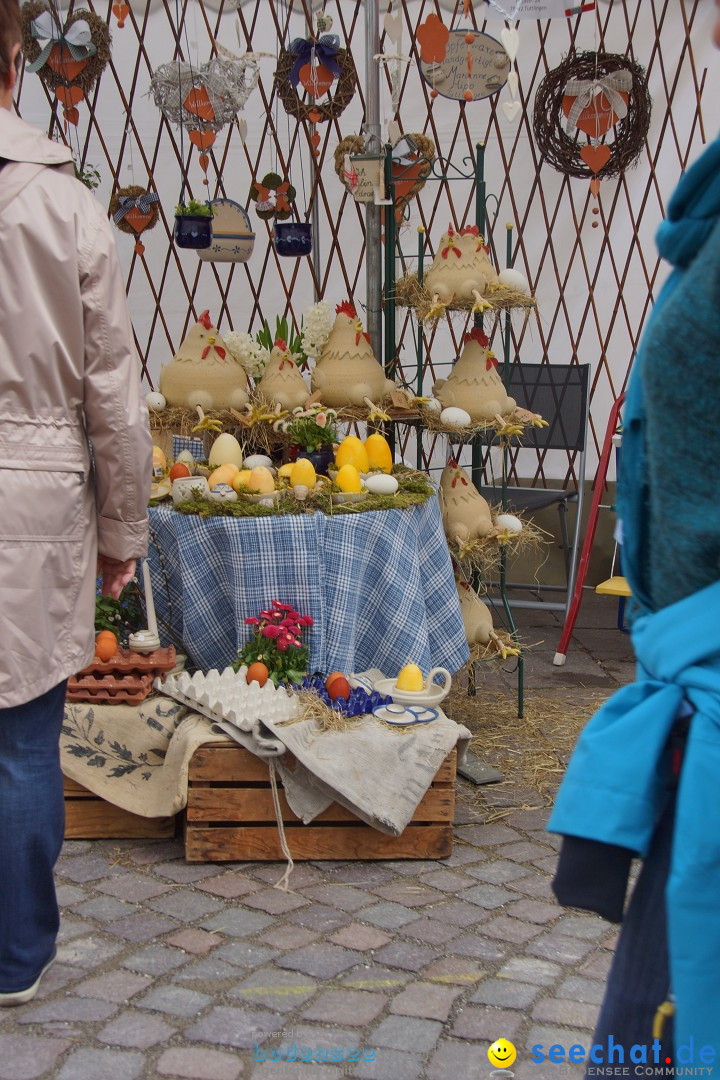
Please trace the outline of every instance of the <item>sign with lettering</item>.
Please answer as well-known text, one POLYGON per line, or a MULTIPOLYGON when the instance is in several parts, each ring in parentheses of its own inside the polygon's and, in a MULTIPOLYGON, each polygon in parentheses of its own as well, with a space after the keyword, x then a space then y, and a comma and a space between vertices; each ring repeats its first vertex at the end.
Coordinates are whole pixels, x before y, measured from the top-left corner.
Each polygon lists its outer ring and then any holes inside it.
POLYGON ((503 45, 490 35, 472 31, 472 43, 466 40, 470 35, 467 30, 450 30, 444 59, 440 62, 426 63, 420 59, 419 65, 422 78, 442 96, 456 100, 468 100, 468 91, 472 91, 472 100, 484 98, 500 91, 505 84, 510 70, 510 60, 503 45))
POLYGON ((536 20, 560 17, 568 17, 594 10, 596 4, 587 0, 483 0, 477 13, 478 18, 513 20, 529 19, 536 20))

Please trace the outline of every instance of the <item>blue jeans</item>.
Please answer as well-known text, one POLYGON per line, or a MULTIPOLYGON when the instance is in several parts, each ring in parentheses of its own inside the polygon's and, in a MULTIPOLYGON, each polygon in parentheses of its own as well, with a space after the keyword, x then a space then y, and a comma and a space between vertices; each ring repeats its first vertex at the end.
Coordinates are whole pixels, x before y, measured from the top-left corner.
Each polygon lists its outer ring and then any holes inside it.
POLYGON ((0 993, 24 990, 34 982, 52 955, 59 926, 59 912, 52 873, 64 839, 64 799, 59 747, 66 688, 64 681, 47 693, 18 707, 0 709, 0 993))

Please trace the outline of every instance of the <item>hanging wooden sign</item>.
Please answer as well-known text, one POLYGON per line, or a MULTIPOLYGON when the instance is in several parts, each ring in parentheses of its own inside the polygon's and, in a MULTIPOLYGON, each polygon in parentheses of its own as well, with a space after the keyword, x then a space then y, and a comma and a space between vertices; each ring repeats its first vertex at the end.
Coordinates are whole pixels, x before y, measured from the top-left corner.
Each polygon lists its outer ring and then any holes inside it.
POLYGON ((476 10, 478 20, 496 18, 513 21, 520 19, 536 20, 560 17, 571 17, 596 9, 594 0, 483 0, 476 10))
POLYGON ((441 62, 427 63, 420 60, 419 68, 424 81, 441 96, 458 101, 477 100, 499 92, 505 84, 510 70, 510 60, 502 43, 487 34, 474 31, 470 33, 466 30, 450 30, 445 56, 441 62))

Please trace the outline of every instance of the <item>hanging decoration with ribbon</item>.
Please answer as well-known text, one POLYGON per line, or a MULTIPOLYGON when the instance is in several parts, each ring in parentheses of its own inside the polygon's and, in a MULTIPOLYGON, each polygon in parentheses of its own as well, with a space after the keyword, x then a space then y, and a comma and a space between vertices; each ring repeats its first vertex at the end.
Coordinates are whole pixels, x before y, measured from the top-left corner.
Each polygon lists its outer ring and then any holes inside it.
POLYGON ((354 96, 357 84, 357 74, 350 50, 341 48, 339 36, 332 34, 322 34, 314 37, 294 39, 287 48, 281 49, 274 78, 277 94, 286 112, 297 119, 317 123, 338 118, 354 96), (309 101, 301 99, 300 88, 309 97, 309 101), (334 93, 328 93, 334 85, 334 93))
POLYGON ((142 255, 145 249, 140 239, 140 234, 156 226, 159 214, 159 195, 137 185, 117 189, 110 203, 109 212, 116 227, 121 231, 135 236, 136 240, 135 249, 136 253, 142 255))
POLYGON ((291 43, 288 51, 294 60, 288 76, 293 85, 297 88, 300 83, 313 98, 321 98, 336 79, 340 77, 342 70, 337 58, 340 50, 340 38, 333 34, 325 34, 316 39, 295 38, 291 43))
POLYGON ((77 125, 79 118, 78 105, 95 84, 109 61, 111 39, 109 30, 104 20, 88 9, 75 10, 63 23, 56 12, 42 0, 32 0, 22 6, 22 49, 25 56, 27 70, 37 74, 61 104, 66 123, 77 125))
POLYGON ((256 203, 256 211, 259 217, 264 220, 285 220, 291 217, 293 213, 293 204, 297 194, 296 190, 289 181, 284 179, 277 173, 269 172, 259 181, 254 180, 251 186, 249 194, 250 199, 256 203))

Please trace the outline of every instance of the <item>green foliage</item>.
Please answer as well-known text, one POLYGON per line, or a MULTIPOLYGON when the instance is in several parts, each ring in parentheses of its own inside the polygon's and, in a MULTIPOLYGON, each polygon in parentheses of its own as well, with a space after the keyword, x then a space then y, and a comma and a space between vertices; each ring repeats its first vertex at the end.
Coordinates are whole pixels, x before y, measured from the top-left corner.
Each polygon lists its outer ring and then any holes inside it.
POLYGON ((299 405, 290 416, 274 423, 275 429, 284 433, 308 452, 312 452, 326 446, 334 444, 337 440, 337 414, 334 410, 325 408, 321 405, 312 405, 305 409, 299 405))
POLYGON ((253 628, 252 636, 239 652, 233 667, 236 672, 243 664, 249 667, 252 663, 260 661, 268 668, 270 678, 275 685, 299 683, 307 672, 309 647, 300 640, 304 630, 314 624, 311 617, 301 615, 290 605, 274 600, 270 609, 260 612, 260 617, 245 619, 246 624, 253 628))
POLYGON ((281 318, 276 316, 276 324, 274 336, 271 332, 269 324, 266 319, 261 329, 255 337, 259 345, 271 352, 277 339, 282 339, 286 343, 295 363, 300 369, 307 366, 308 359, 303 349, 302 330, 298 331, 294 321, 289 321, 287 315, 281 318))
POLYGON ((123 590, 118 599, 108 596, 102 596, 98 588, 95 604, 95 631, 109 630, 116 634, 120 642, 126 642, 129 634, 141 628, 143 624, 143 617, 139 589, 136 581, 132 581, 123 590))
POLYGON ((88 164, 82 166, 75 158, 73 162, 75 173, 75 177, 93 192, 98 187, 101 181, 101 176, 99 171, 95 166, 88 164))
POLYGON ((191 198, 187 204, 181 203, 177 204, 175 208, 175 216, 191 216, 212 217, 212 209, 207 203, 198 201, 191 198))

